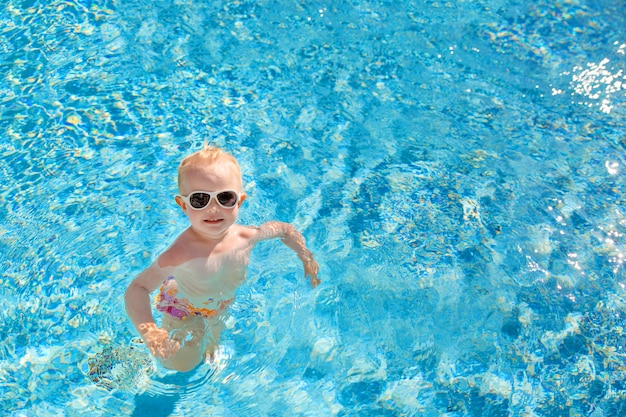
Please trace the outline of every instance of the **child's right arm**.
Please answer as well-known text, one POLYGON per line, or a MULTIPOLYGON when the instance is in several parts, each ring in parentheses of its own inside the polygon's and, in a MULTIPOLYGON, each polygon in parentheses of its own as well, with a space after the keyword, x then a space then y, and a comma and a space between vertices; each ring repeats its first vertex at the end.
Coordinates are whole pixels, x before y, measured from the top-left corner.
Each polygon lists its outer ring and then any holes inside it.
POLYGON ((126 311, 132 323, 144 341, 151 352, 156 357, 165 358, 175 353, 180 346, 177 342, 170 342, 169 335, 167 331, 157 326, 151 311, 150 294, 162 284, 164 274, 156 260, 152 265, 140 273, 131 283, 128 287, 125 293, 125 305, 126 311))

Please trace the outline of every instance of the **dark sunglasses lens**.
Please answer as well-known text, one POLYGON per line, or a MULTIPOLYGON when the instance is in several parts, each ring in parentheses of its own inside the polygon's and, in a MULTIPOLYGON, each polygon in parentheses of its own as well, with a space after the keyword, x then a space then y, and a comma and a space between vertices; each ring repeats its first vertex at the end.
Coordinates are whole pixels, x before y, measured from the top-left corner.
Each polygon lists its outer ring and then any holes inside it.
POLYGON ((189 202, 192 207, 198 209, 203 208, 208 205, 211 196, 205 193, 194 193, 189 196, 189 202))
POLYGON ((226 192, 222 192, 217 195, 217 199, 218 201, 222 206, 230 208, 230 207, 234 207, 237 202, 237 197, 236 193, 229 191, 224 191, 226 192))

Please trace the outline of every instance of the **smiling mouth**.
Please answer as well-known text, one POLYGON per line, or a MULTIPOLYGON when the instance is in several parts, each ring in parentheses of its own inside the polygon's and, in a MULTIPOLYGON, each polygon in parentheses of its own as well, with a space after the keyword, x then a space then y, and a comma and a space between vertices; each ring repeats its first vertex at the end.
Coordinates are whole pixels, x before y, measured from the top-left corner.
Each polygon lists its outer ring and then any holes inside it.
POLYGON ((220 222, 224 220, 222 219, 208 219, 203 221, 206 223, 213 224, 221 223, 220 222))

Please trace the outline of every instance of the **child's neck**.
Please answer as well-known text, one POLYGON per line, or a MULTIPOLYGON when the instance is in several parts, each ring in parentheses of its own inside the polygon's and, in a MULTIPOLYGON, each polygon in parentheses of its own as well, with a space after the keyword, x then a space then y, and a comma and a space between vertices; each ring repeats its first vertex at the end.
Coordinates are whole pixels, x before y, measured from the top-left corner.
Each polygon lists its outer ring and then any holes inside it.
POLYGON ((227 236, 230 231, 232 226, 220 233, 216 234, 211 234, 198 231, 191 226, 190 229, 191 233, 199 240, 204 242, 208 244, 216 244, 220 242, 227 236))

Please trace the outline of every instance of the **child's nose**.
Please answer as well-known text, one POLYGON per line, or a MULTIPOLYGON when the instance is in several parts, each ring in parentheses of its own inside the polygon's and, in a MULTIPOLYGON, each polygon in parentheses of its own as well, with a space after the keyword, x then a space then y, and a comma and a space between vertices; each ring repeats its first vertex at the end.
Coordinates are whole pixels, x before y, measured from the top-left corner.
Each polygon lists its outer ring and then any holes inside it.
POLYGON ((212 198, 209 203, 207 207, 207 210, 213 211, 217 211, 219 208, 219 206, 215 198, 212 198))

